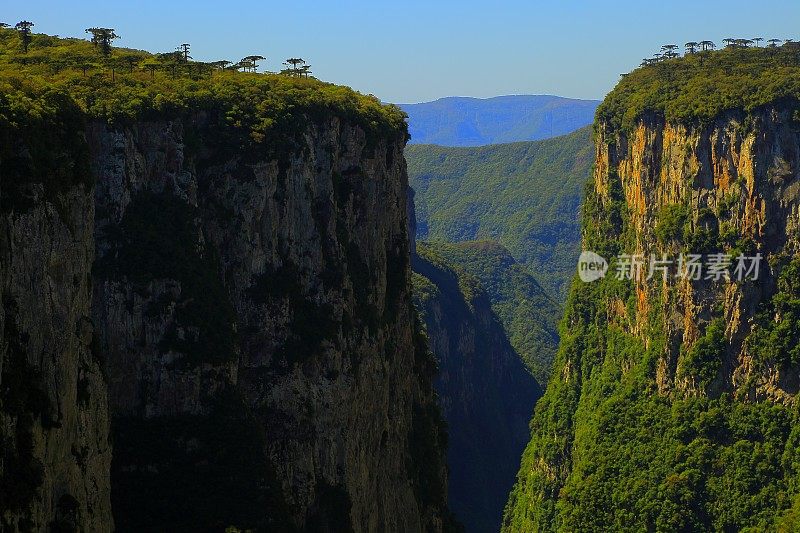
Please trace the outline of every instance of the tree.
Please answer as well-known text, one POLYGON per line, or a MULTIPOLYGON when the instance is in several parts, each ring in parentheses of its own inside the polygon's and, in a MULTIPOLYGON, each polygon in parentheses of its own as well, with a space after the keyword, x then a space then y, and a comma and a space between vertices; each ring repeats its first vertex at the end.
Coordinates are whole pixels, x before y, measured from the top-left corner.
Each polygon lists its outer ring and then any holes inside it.
POLYGON ((666 59, 671 59, 677 57, 678 55, 676 51, 679 47, 674 44, 666 44, 661 47, 662 56, 666 59))
POLYGON ((87 33, 91 33, 92 37, 91 41, 94 46, 100 48, 102 54, 107 57, 111 54, 112 47, 111 45, 113 40, 121 38, 116 34, 114 28, 89 28, 84 31, 87 33))
POLYGON ((282 74, 294 76, 302 76, 303 72, 302 65, 306 64, 305 60, 301 58, 289 58, 283 63, 287 68, 281 71, 282 74))
POLYGON ((178 46, 176 50, 180 52, 182 56, 184 62, 188 62, 192 57, 190 55, 190 44, 186 43, 184 43, 178 46))
POLYGON ((136 66, 137 66, 141 59, 139 56, 131 54, 127 54, 121 58, 124 63, 128 68, 130 73, 133 73, 136 66))
POLYGON ((692 41, 691 42, 687 42, 684 46, 687 54, 695 54, 699 45, 699 43, 692 41))
POLYGON ((764 41, 764 38, 760 37, 754 37, 756 38, 752 38, 751 41, 756 44, 756 47, 760 47, 760 42, 764 41))
POLYGON ((258 55, 250 55, 242 59, 240 63, 242 64, 245 71, 256 72, 258 66, 257 61, 265 60, 266 58, 262 56, 258 55))
POLYGON ((84 77, 87 75, 87 71, 96 68, 100 66, 94 62, 92 57, 87 56, 83 55, 77 55, 72 58, 72 65, 73 67, 81 70, 84 77))
POLYGON ((19 22, 15 25, 15 29, 19 32, 22 44, 23 53, 27 53, 30 44, 32 39, 31 34, 31 28, 35 25, 32 22, 23 20, 19 22))
POLYGON ((708 51, 713 50, 717 47, 713 41, 705 40, 700 42, 701 50, 702 51, 708 51))
POLYGON ((9 26, 9 24, 2 22, 0 22, 0 28, 8 28, 9 26))
POLYGON ((778 43, 780 43, 783 41, 780 39, 773 38, 766 41, 770 44, 768 45, 770 48, 774 48, 778 46, 778 43))
POLYGON ((219 60, 211 63, 211 66, 219 70, 225 71, 228 66, 232 64, 232 62, 227 60, 219 60))
POLYGON ((733 38, 727 38, 723 39, 723 43, 725 43, 725 47, 728 48, 732 48, 736 47, 736 43, 737 39, 733 38))
POLYGON ((170 69, 173 79, 175 79, 177 75, 177 68, 183 57, 181 53, 177 51, 173 52, 163 53, 156 55, 159 60, 165 67, 170 69))
POLYGON ((151 80, 154 80, 155 71, 163 65, 163 64, 158 58, 154 57, 149 57, 142 62, 142 68, 146 69, 150 72, 151 80))

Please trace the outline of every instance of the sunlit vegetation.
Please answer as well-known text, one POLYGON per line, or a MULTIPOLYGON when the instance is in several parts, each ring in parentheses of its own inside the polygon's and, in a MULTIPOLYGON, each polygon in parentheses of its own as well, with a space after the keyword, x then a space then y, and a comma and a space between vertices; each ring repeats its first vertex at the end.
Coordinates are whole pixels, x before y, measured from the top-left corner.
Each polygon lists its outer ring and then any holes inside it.
POLYGON ((422 239, 453 242, 477 240, 497 241, 510 251, 515 259, 526 266, 539 283, 558 301, 563 301, 579 254, 579 222, 576 216, 591 169, 593 149, 589 127, 566 136, 540 141, 514 143, 481 147, 450 148, 430 145, 410 145, 406 150, 411 186, 415 189, 418 236, 422 239))
POLYGON ((598 123, 613 128, 631 129, 639 119, 649 114, 662 117, 670 122, 685 123, 705 123, 726 111, 735 110, 749 111, 772 102, 783 99, 797 103, 800 98, 800 43, 787 42, 781 46, 759 47, 732 46, 718 51, 707 50, 668 58, 647 64, 622 77, 619 83, 599 107, 597 113, 598 123))
POLYGON ((297 66, 304 75, 292 76, 253 72, 262 56, 249 56, 236 65, 228 61, 205 63, 192 61, 186 50, 154 55, 137 49, 111 48, 112 36, 102 32, 103 28, 91 28, 93 41, 30 33, 26 52, 22 33, 10 28, 0 28, 0 126, 13 119, 8 116, 23 110, 35 116, 47 112, 55 95, 72 100, 88 117, 104 119, 114 123, 155 116, 174 115, 195 110, 218 110, 225 124, 241 132, 253 142, 262 143, 270 135, 297 129, 309 120, 321 120, 334 113, 364 128, 368 134, 387 133, 406 134, 405 114, 394 106, 382 104, 376 97, 360 95, 348 88, 322 82, 308 76, 302 65, 297 66))
MULTIPOLYGON (((492 309, 497 315, 505 330, 511 345, 540 384, 547 383, 558 342, 557 324, 562 309, 541 287, 525 266, 515 261, 509 252, 499 244, 488 241, 468 242, 458 243, 429 242, 424 245, 427 255, 441 258, 448 263, 461 269, 476 279, 489 298, 492 309)), ((425 285, 419 287, 420 292, 426 290, 425 285)))

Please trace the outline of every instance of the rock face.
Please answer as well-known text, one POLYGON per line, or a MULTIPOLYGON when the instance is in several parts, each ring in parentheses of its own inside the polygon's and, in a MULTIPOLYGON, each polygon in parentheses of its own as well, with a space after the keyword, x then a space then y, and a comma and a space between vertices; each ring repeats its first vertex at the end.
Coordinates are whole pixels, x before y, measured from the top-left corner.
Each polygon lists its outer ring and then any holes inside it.
MULTIPOLYGON (((97 185, 72 184, 45 198, 34 182, 27 211, 4 210, 0 254, 2 355, 3 521, 13 529, 63 520, 90 531, 111 530, 111 505, 118 530, 254 527, 276 530, 296 528, 325 531, 439 531, 448 526, 444 434, 432 390, 433 365, 419 333, 411 298, 403 134, 369 138, 361 129, 336 116, 309 122, 305 131, 259 144, 229 136, 213 115, 201 113, 114 126, 94 121, 80 128, 79 152, 65 146, 65 155, 77 158, 97 185), (16 501, 5 490, 19 478, 31 481, 25 501, 16 501)), ((18 158, 35 157, 22 144, 15 150, 18 158)))
POLYGON ((420 245, 419 254, 412 256, 416 302, 424 321, 431 348, 439 364, 439 375, 434 385, 449 429, 448 464, 450 476, 449 507, 470 533, 498 531, 504 505, 519 465, 519 458, 530 436, 528 422, 536 400, 541 396, 541 388, 525 367, 520 356, 511 346, 502 325, 492 309, 490 299, 475 279, 465 272, 443 262, 435 254, 435 246, 420 245))
MULTIPOLYGON (((777 291, 776 280, 783 264, 800 252, 798 220, 800 200, 800 139, 798 123, 791 107, 771 106, 749 114, 730 112, 703 128, 669 124, 655 120, 643 121, 631 134, 599 132, 594 188, 602 205, 610 205, 617 176, 626 207, 627 224, 633 236, 630 241, 636 254, 676 257, 683 252, 702 254, 721 252, 731 254, 735 269, 737 254, 764 255, 758 281, 741 284, 732 274, 730 281, 668 279, 662 284, 649 283, 643 275, 634 285, 638 301, 630 331, 644 339, 648 314, 658 297, 664 297, 663 323, 665 350, 658 363, 657 382, 661 394, 675 389, 685 393, 717 396, 721 393, 745 389, 756 398, 791 402, 796 390, 795 370, 772 368, 766 373, 754 372, 752 356, 746 342, 759 312, 777 291), (702 383, 693 372, 681 372, 681 347, 686 351, 697 343, 709 322, 719 315, 725 320, 725 335, 731 344, 714 376, 702 383)), ((625 315, 611 311, 612 321, 625 315)))
POLYGON ((0 127, 0 289, 2 300, 0 311, 0 521, 1 530, 42 530, 79 525, 89 531, 110 531, 113 527, 110 501, 109 472, 110 463, 109 418, 101 355, 97 350, 91 314, 94 208, 85 142, 78 133, 82 124, 68 107, 60 109, 48 128, 41 129, 21 121, 0 127))
POLYGON ((596 125, 597 147, 594 180, 584 208, 583 247, 611 259, 620 254, 640 254, 648 261, 665 256, 675 261, 668 275, 648 277, 647 267, 639 280, 615 280, 616 259, 604 281, 573 284, 563 324, 562 342, 551 381, 531 423, 532 436, 504 517, 505 531, 614 529, 673 530, 775 528, 788 507, 797 508, 796 442, 800 429, 794 414, 800 365, 798 354, 798 272, 800 197, 800 124, 796 104, 779 102, 749 111, 729 111, 702 125, 676 124, 649 114, 628 130, 601 121, 596 125), (731 255, 730 278, 685 279, 676 274, 679 255, 702 254, 705 266, 715 252, 731 255), (734 270, 739 256, 763 255, 758 279, 737 280, 734 270))

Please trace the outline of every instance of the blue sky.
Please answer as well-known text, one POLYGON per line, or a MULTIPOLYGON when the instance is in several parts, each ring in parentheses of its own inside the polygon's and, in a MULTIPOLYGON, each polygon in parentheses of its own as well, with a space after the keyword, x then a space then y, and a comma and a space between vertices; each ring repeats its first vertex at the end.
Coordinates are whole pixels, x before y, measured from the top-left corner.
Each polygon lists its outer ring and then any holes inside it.
POLYGON ((800 38, 800 1, 756 0, 641 2, 540 1, 402 0, 346 0, 325 2, 305 0, 263 1, 150 0, 136 1, 59 1, 4 4, 2 21, 12 23, 25 19, 35 22, 35 31, 66 36, 83 36, 83 29, 90 26, 114 27, 123 38, 118 45, 155 51, 170 51, 183 42, 191 42, 193 56, 198 60, 237 59, 252 54, 267 56, 266 68, 276 71, 284 58, 297 55, 308 60, 318 78, 347 85, 395 103, 420 102, 451 95, 486 97, 505 94, 552 94, 580 98, 601 98, 615 85, 620 73, 629 71, 663 44, 708 39, 719 42, 726 37, 800 38))

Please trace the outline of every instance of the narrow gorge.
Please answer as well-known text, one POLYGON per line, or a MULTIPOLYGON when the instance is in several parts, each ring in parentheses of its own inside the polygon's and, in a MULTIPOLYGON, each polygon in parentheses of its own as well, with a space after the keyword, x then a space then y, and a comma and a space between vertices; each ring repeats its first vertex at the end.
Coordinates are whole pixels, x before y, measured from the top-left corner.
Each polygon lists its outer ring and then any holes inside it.
MULTIPOLYGON (((33 33, 28 19, 0 26, 0 532, 180 532, 459 533, 581 531, 797 531, 800 516, 800 44, 788 39, 724 39, 724 49, 709 41, 669 44, 618 80, 602 102, 546 96, 450 98, 402 107, 313 77, 310 62, 293 55, 274 73, 274 61, 252 51, 239 62, 194 60, 190 43, 160 54, 116 46, 116 29, 88 27, 89 39, 33 33)), ((337 32, 326 51, 353 37, 380 45, 375 37, 325 22, 337 32)), ((385 29, 398 17, 359 30, 385 29)))

